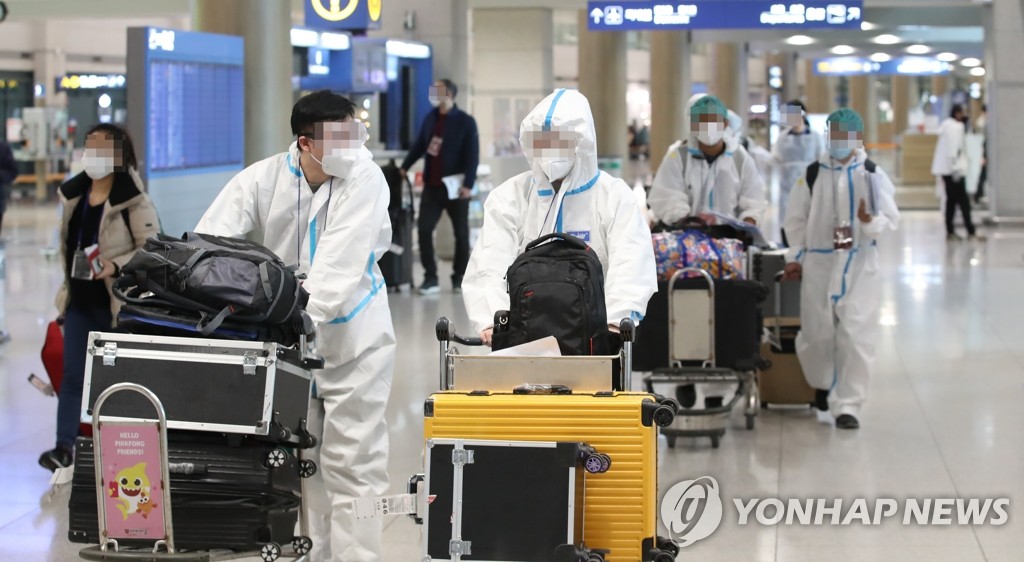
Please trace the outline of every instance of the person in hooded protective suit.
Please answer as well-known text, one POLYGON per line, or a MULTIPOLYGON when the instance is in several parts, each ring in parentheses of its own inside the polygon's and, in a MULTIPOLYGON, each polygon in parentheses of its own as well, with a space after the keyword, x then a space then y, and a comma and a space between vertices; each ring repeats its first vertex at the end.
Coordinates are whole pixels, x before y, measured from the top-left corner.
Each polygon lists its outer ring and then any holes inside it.
POLYGON ((316 351, 325 358, 325 369, 314 372, 314 397, 310 404, 308 427, 319 443, 310 456, 320 466, 314 477, 303 480, 303 498, 309 512, 314 561, 375 561, 381 558, 381 520, 375 519, 356 520, 353 500, 383 495, 387 490, 388 431, 384 416, 391 385, 395 351, 395 339, 384 281, 376 261, 390 248, 392 234, 388 212, 389 190, 382 173, 365 147, 366 129, 352 118, 356 107, 348 99, 324 90, 301 98, 292 111, 291 126, 297 139, 287 151, 256 163, 239 173, 225 187, 195 229, 199 232, 235 238, 254 234, 286 263, 296 264, 310 298, 306 309, 317 327, 316 351))
MULTIPOLYGON (((796 100, 788 103, 783 110, 785 128, 781 131, 772 152, 772 156, 779 167, 779 219, 785 221, 787 206, 791 192, 798 179, 804 176, 807 166, 818 159, 824 151, 824 141, 818 133, 810 130, 809 124, 806 119, 806 111, 802 103, 796 100)), ((788 241, 785 232, 783 232, 784 242, 788 241)))
POLYGON ((711 211, 759 225, 766 205, 763 182, 754 159, 740 144, 735 136, 727 134, 727 109, 718 98, 708 95, 695 100, 689 110, 691 137, 670 146, 656 174, 648 199, 652 212, 663 222, 673 225, 689 215, 699 215, 711 211))
POLYGON ((899 215, 894 198, 894 186, 886 174, 872 163, 862 148, 863 121, 855 111, 843 108, 829 115, 828 152, 818 160, 813 184, 809 185, 805 175, 796 180, 784 225, 791 245, 787 255, 786 278, 801 278, 801 330, 796 341, 797 353, 809 384, 817 390, 816 404, 820 411, 830 410, 839 428, 854 429, 859 427, 860 410, 865 400, 879 327, 878 312, 881 301, 877 243, 883 233, 897 228, 899 215))
POLYGON ((598 170, 594 122, 589 102, 579 91, 558 89, 536 106, 522 122, 520 140, 532 169, 508 180, 491 192, 485 203, 485 216, 479 239, 472 253, 463 286, 465 307, 474 329, 490 344, 494 316, 497 311, 509 309, 510 303, 504 279, 507 270, 529 242, 551 232, 563 232, 581 239, 595 251, 605 272, 605 297, 609 325, 616 329, 622 318, 642 319, 649 299, 657 291, 656 270, 650 231, 631 189, 623 181, 598 170))

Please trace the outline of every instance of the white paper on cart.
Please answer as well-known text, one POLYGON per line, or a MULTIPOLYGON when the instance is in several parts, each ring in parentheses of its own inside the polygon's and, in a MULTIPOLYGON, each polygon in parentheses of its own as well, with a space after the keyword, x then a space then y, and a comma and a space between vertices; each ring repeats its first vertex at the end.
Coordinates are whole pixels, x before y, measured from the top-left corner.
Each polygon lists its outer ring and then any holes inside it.
POLYGON ((558 357, 562 355, 556 338, 552 336, 544 338, 509 348, 504 349, 492 352, 490 356, 529 357, 558 357))
POLYGON ((759 227, 736 219, 714 211, 709 211, 707 214, 714 216, 717 220, 717 224, 723 224, 731 226, 742 232, 749 234, 753 240, 753 244, 758 247, 770 247, 759 227))
POLYGON ((459 199, 459 192, 463 185, 465 178, 464 174, 457 174, 448 176, 442 177, 442 181, 447 189, 449 199, 459 199))

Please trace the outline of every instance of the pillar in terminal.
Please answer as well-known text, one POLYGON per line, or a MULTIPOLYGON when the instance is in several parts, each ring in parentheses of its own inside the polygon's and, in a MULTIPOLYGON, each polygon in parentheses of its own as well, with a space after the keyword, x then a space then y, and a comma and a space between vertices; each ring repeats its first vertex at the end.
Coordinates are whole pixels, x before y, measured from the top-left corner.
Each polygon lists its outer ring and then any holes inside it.
POLYGON ((650 139, 651 169, 656 170, 668 148, 672 143, 687 136, 685 108, 692 89, 691 50, 690 32, 686 31, 656 31, 651 33, 651 67, 650 78, 652 113, 651 135, 650 139))
POLYGON ((730 109, 745 117, 748 112, 749 101, 748 88, 748 45, 744 43, 715 43, 711 47, 712 82, 710 92, 715 95, 730 109))
POLYGON ((624 32, 588 31, 588 15, 586 10, 580 10, 578 18, 579 30, 578 52, 579 68, 579 91, 589 99, 595 120, 598 156, 602 158, 626 158, 628 148, 626 95, 627 77, 627 38, 624 32))

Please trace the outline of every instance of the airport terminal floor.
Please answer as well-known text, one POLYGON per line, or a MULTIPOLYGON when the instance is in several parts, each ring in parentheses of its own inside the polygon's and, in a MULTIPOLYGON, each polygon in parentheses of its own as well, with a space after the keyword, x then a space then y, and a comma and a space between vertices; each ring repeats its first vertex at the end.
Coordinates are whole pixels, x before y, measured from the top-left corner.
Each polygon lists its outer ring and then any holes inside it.
MULTIPOLYGON (((819 422, 812 411, 802 408, 761 411, 755 431, 746 431, 738 415, 717 450, 705 440, 681 440, 674 450, 659 442, 659 486, 661 492, 678 482, 711 475, 720 483, 726 516, 712 536, 683 550, 678 559, 710 561, 1016 561, 1024 550, 1024 526, 1012 502, 1006 525, 944 526, 903 525, 898 516, 879 525, 761 525, 752 517, 746 526, 737 525, 735 499, 863 499, 1024 498, 1021 391, 1024 378, 1024 339, 1020 338, 1024 304, 1019 292, 1024 282, 1024 229, 993 228, 984 242, 947 242, 938 211, 904 211, 900 230, 881 244, 880 270, 884 283, 878 358, 859 432, 843 431, 819 422)), ((36 465, 36 457, 53 442, 55 402, 25 382, 28 373, 40 371, 38 350, 46 325, 53 315, 52 298, 60 279, 60 267, 40 251, 55 238, 55 207, 14 204, 6 220, 6 325, 13 339, 0 352, 0 561, 75 561, 80 546, 67 542, 67 487, 51 492, 50 473, 36 465)), ((424 399, 437 387, 437 348, 432 327, 439 315, 450 316, 459 327, 467 324, 460 296, 447 291, 426 298, 407 291, 389 296, 399 344, 393 387, 387 412, 391 443, 389 474, 393 492, 401 492, 409 475, 421 470, 424 399)), ((421 560, 419 527, 403 515, 385 522, 385 561, 421 560)))

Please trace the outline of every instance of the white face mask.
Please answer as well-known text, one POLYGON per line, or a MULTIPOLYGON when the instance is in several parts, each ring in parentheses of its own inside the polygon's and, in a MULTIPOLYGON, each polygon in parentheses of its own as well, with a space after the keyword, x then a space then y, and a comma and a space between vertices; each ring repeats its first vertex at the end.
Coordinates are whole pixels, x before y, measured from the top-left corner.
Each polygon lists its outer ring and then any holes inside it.
POLYGON ((712 122, 708 123, 700 123, 700 129, 696 135, 698 140, 705 145, 714 145, 721 141, 724 136, 725 129, 724 124, 717 122, 712 122))
POLYGON ((552 158, 538 157, 538 163, 542 171, 551 183, 564 178, 570 174, 574 164, 574 159, 564 157, 552 158))
POLYGON ((442 100, 443 99, 432 95, 429 98, 429 103, 434 107, 439 107, 441 103, 442 100))
POLYGON ((359 150, 345 150, 329 154, 324 156, 322 161, 318 160, 310 152, 310 157, 320 164, 325 174, 341 179, 346 179, 350 174, 356 163, 356 156, 359 150))
POLYGON ((93 180, 98 180, 106 177, 115 172, 115 161, 113 156, 101 156, 96 149, 86 149, 84 153, 83 160, 86 174, 93 180))

